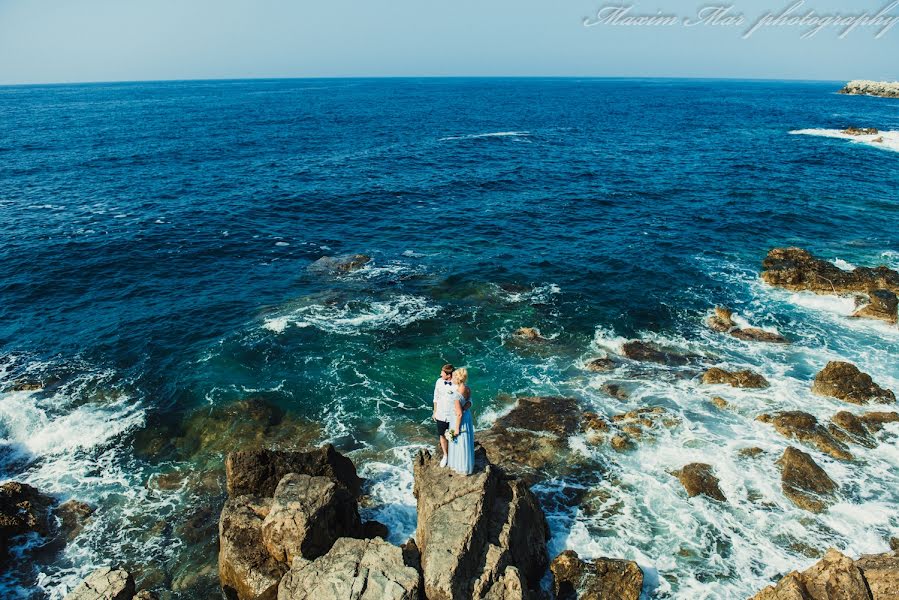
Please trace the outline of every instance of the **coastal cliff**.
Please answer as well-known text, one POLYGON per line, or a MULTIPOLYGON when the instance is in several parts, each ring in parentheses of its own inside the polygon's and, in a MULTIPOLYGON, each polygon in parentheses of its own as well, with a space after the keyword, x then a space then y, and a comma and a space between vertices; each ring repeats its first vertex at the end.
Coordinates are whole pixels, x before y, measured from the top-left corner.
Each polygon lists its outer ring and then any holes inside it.
POLYGON ((864 95, 895 98, 899 98, 899 82, 881 82, 869 80, 851 80, 838 93, 842 94, 857 95, 864 95))

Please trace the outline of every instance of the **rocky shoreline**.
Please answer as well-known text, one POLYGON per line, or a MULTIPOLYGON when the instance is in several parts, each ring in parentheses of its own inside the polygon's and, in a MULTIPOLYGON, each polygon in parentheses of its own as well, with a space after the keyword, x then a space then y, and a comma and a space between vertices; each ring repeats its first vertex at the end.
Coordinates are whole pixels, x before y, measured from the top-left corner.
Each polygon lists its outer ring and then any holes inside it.
POLYGON ((883 82, 868 80, 851 80, 842 88, 837 92, 841 94, 874 96, 890 98, 899 98, 899 82, 883 82))

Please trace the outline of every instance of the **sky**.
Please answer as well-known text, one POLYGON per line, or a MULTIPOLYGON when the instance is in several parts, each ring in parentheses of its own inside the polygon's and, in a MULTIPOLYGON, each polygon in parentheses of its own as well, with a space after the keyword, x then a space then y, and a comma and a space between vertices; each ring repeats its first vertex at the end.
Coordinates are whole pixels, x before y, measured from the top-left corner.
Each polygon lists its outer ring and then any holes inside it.
MULTIPOLYGON (((876 40, 877 27, 860 26, 841 40, 835 27, 827 27, 808 39, 801 39, 808 26, 760 26, 750 37, 742 37, 752 24, 769 12, 776 16, 798 0, 732 0, 728 2, 681 0, 451 0, 131 0, 0 0, 0 84, 231 78, 434 76, 526 76, 693 77, 832 80, 899 78, 899 23, 876 40), (584 27, 584 18, 597 18, 600 8, 630 5, 626 16, 666 14, 676 17, 674 25, 624 25, 622 20, 584 27), (686 27, 682 19, 698 20, 701 6, 731 6, 728 15, 743 15, 743 24, 706 23, 686 27)), ((877 14, 890 0, 806 0, 793 14, 877 14)), ((899 18, 899 2, 885 13, 899 18)))

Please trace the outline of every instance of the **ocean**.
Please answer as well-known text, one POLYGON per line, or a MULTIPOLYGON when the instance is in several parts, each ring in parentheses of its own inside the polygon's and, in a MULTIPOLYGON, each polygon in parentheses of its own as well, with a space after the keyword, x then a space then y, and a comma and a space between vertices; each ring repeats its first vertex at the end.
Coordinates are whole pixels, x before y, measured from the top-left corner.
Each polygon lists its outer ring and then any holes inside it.
POLYGON ((776 410, 805 410, 824 420, 850 406, 809 393, 810 379, 831 359, 851 360, 885 387, 899 391, 899 329, 884 323, 851 319, 853 299, 774 290, 759 280, 761 261, 771 247, 800 246, 841 267, 899 265, 899 146, 838 138, 847 125, 899 131, 899 104, 893 99, 837 95, 841 83, 646 79, 319 79, 168 82, 0 87, 0 481, 17 480, 96 508, 90 523, 61 550, 29 540, 16 567, 0 576, 0 596, 57 600, 99 564, 125 564, 144 585, 184 598, 217 597, 217 517, 224 499, 222 460, 227 451, 260 443, 287 448, 329 442, 353 458, 368 481, 365 514, 389 525, 391 542, 402 543, 415 531, 411 457, 434 441, 429 422, 432 385, 445 361, 469 367, 477 428, 485 429, 521 395, 567 395, 602 415, 664 405, 682 424, 627 454, 574 437, 570 446, 601 467, 580 479, 570 474, 538 485, 553 533, 549 550, 636 560, 646 573, 645 599, 745 598, 789 570, 807 567, 831 545, 851 555, 887 551, 890 536, 899 536, 899 427, 888 425, 886 444, 854 450, 861 460, 845 464, 805 447, 843 488, 842 500, 819 516, 798 509, 782 495, 775 458, 790 442, 754 416, 776 410), (711 390, 673 368, 592 373, 583 364, 637 337, 703 356, 727 368, 751 368, 772 382, 766 390, 711 390), (779 331, 794 341, 788 346, 744 342, 710 331, 703 322, 714 305, 730 305, 745 322, 779 331), (728 503, 688 497, 670 471, 694 460, 713 464, 728 503), (308 268, 315 259, 360 252, 373 258, 363 269, 339 277, 308 268), (513 331, 535 326, 549 342, 529 351, 509 342, 513 331), (566 506, 557 496, 570 486, 590 486, 595 506, 566 506), (764 448, 771 460, 741 461, 736 452, 747 445, 764 448), (725 395, 738 409, 721 412, 709 403, 712 395, 725 395), (603 391, 608 382, 627 388, 624 400, 603 391))

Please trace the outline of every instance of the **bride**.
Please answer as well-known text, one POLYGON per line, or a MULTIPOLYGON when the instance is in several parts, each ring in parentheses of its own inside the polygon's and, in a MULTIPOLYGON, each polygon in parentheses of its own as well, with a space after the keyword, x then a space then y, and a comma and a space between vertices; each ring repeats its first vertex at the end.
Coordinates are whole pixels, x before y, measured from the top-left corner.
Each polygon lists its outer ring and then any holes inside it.
POLYGON ((471 412, 471 391, 467 384, 468 375, 465 367, 454 370, 452 377, 453 387, 453 400, 455 416, 451 430, 447 466, 460 474, 468 475, 474 472, 474 437, 473 420, 471 412))

